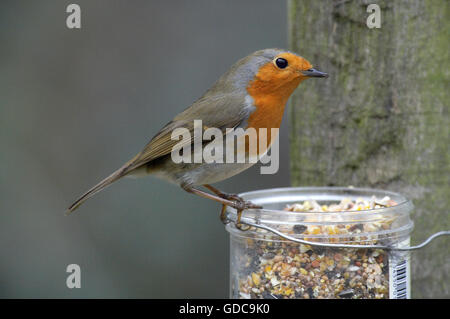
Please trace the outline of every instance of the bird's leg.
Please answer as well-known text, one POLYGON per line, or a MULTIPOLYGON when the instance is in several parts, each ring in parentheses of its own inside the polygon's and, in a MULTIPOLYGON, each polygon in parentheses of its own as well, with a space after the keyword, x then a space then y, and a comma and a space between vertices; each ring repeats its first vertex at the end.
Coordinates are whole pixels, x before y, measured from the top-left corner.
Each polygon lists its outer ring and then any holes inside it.
POLYGON ((228 224, 230 221, 226 216, 226 209, 227 205, 223 204, 222 203, 222 207, 220 215, 220 219, 224 225, 228 224))
POLYGON ((237 209, 237 218, 235 223, 235 227, 242 231, 246 231, 250 229, 251 227, 252 226, 247 226, 245 229, 240 221, 241 221, 241 219, 243 211, 242 209, 237 209))
POLYGON ((249 202, 245 202, 244 200, 238 201, 231 201, 227 199, 203 191, 193 187, 192 186, 182 185, 182 188, 186 191, 193 194, 209 199, 219 202, 222 204, 221 218, 222 222, 226 222, 226 218, 225 214, 226 206, 234 207, 237 211, 236 227, 241 230, 246 230, 250 228, 243 229, 241 222, 240 224, 241 217, 243 210, 250 208, 262 208, 249 202))
POLYGON ((223 198, 236 201, 243 201, 243 199, 236 194, 231 194, 225 193, 212 186, 208 184, 202 185, 220 197, 223 198))
MULTIPOLYGON (((262 208, 262 206, 256 205, 250 202, 245 200, 239 196, 235 194, 227 194, 208 184, 204 184, 203 186, 211 191, 220 197, 223 198, 234 201, 249 208, 262 208)), ((250 227, 243 228, 241 222, 240 222, 243 210, 236 207, 237 213, 237 219, 235 225, 239 230, 244 231, 250 229, 250 227)), ((223 205, 222 208, 220 217, 221 221, 225 224, 229 222, 226 218, 226 205, 223 205)))
POLYGON ((262 208, 262 206, 256 205, 249 201, 246 201, 241 197, 236 194, 231 194, 225 193, 212 186, 208 184, 204 184, 203 186, 208 189, 214 193, 218 196, 225 199, 243 203, 247 208, 262 208))
POLYGON ((181 187, 186 191, 193 194, 209 199, 219 202, 223 205, 228 206, 235 207, 236 203, 227 199, 208 193, 198 189, 191 186, 186 186, 182 185, 181 187))

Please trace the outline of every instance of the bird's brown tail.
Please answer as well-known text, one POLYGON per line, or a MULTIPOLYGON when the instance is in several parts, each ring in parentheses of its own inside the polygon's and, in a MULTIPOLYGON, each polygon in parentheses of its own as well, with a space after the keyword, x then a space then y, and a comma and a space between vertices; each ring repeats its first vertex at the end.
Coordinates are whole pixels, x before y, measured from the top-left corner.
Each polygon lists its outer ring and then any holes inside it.
POLYGON ((66 214, 67 215, 71 213, 75 210, 88 199, 107 187, 114 182, 123 177, 132 169, 131 165, 134 159, 132 159, 123 166, 91 188, 79 198, 67 209, 66 214))

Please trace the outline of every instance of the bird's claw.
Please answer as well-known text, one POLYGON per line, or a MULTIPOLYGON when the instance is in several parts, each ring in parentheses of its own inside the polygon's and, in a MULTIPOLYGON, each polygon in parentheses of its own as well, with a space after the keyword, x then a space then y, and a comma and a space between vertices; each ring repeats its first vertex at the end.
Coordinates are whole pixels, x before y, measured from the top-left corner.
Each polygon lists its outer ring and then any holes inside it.
MULTIPOLYGON (((241 222, 241 217, 244 210, 249 209, 261 209, 262 206, 254 204, 250 201, 246 201, 241 197, 235 194, 226 194, 225 193, 221 194, 222 199, 223 198, 234 202, 234 205, 229 205, 237 210, 237 216, 235 224, 236 228, 242 231, 248 231, 252 226, 243 227, 243 224, 241 222)), ((224 204, 221 211, 220 218, 225 225, 231 222, 226 215, 226 209, 227 205, 224 204)))
POLYGON ((233 194, 223 193, 222 192, 221 197, 228 200, 237 201, 243 201, 243 198, 237 195, 238 194, 233 194))
POLYGON ((238 196, 237 196, 233 199, 235 203, 235 205, 233 206, 236 210, 255 209, 259 209, 263 207, 261 206, 253 204, 251 201, 246 201, 242 198, 238 196))
POLYGON ((246 225, 248 226, 244 228, 242 223, 235 223, 235 227, 241 231, 246 231, 250 229, 252 227, 248 225, 246 225))
POLYGON ((240 200, 236 202, 234 207, 237 211, 237 217, 235 223, 235 227, 240 230, 242 231, 246 231, 250 229, 252 227, 250 226, 244 227, 241 221, 242 214, 245 209, 254 208, 263 208, 260 206, 256 205, 249 201, 244 201, 241 197, 240 200))
POLYGON ((246 201, 241 197, 236 194, 232 194, 222 193, 221 196, 222 198, 235 202, 234 208, 239 209, 244 209, 242 210, 249 209, 258 209, 262 208, 262 206, 253 204, 251 201, 246 201))

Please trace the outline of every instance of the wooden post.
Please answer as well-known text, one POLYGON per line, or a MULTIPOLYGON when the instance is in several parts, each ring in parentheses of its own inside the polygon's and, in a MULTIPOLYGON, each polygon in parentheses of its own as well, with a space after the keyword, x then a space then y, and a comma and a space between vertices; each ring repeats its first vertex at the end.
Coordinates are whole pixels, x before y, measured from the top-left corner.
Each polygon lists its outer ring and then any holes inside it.
MULTIPOLYGON (((380 188, 399 192, 411 199, 416 207, 413 217, 415 224, 412 243, 417 243, 438 230, 450 229, 450 114, 450 84, 449 80, 450 66, 449 48, 450 28, 450 2, 446 0, 423 1, 419 0, 365 1, 291 0, 288 6, 290 49, 306 58, 318 69, 330 74, 329 79, 312 79, 301 85, 291 100, 290 115, 291 123, 291 168, 292 184, 297 186, 330 185, 380 188), (371 3, 378 3, 381 9, 381 28, 368 29, 366 7, 371 3)), ((414 298, 450 298, 450 273, 449 240, 446 236, 412 255, 412 293, 414 298)))

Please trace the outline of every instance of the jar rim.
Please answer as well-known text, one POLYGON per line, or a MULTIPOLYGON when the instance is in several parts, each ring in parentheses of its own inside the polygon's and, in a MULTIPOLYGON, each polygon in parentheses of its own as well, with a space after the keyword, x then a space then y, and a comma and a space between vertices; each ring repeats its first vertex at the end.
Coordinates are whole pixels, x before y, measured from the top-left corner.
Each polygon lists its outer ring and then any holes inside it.
MULTIPOLYGON (((251 209, 243 211, 242 220, 257 221, 262 224, 278 228, 284 225, 332 225, 361 224, 383 222, 390 219, 397 221, 389 231, 376 231, 367 233, 367 235, 394 233, 402 229, 401 233, 410 232, 414 226, 408 215, 413 208, 412 202, 402 195, 394 192, 378 189, 346 187, 285 187, 279 188, 257 190, 238 194, 244 199, 258 205, 269 207, 260 209, 251 209), (333 212, 299 212, 282 210, 289 204, 303 202, 307 200, 313 200, 325 202, 338 202, 346 197, 354 200, 358 198, 371 199, 372 195, 379 199, 388 196, 398 203, 393 206, 362 210, 352 210, 333 212), (270 207, 283 205, 281 209, 270 207)), ((227 213, 231 220, 236 220, 236 209, 227 206, 227 213)), ((323 235, 316 235, 308 234, 307 238, 323 238, 323 235)), ((227 230, 234 233, 235 227, 228 225, 227 230)), ((305 237, 300 233, 298 237, 305 237)))
MULTIPOLYGON (((300 197, 301 193, 295 195, 297 196, 288 195, 282 196, 293 198, 289 201, 298 201, 311 200, 319 198, 323 200, 327 196, 328 201, 335 199, 333 192, 339 192, 343 191, 348 193, 352 192, 361 197, 363 192, 373 193, 373 195, 382 194, 386 196, 391 195, 402 200, 394 206, 353 211, 325 212, 299 212, 276 209, 269 209, 263 208, 257 210, 286 215, 300 214, 304 217, 311 213, 311 216, 338 214, 342 216, 349 215, 353 217, 357 214, 372 214, 382 212, 385 214, 390 212, 394 212, 401 208, 412 205, 411 201, 402 195, 401 194, 390 191, 368 188, 338 187, 282 187, 280 188, 264 189, 240 193, 239 196, 246 200, 252 201, 254 204, 261 205, 268 201, 269 197, 260 197, 261 195, 279 193, 288 191, 303 192, 303 193, 310 192, 309 197, 316 190, 320 196, 315 196, 315 198, 307 197, 304 195, 300 197), (319 194, 320 191, 324 194, 319 194)), ((236 210, 234 208, 227 206, 227 211, 232 214, 236 214, 236 210)))

